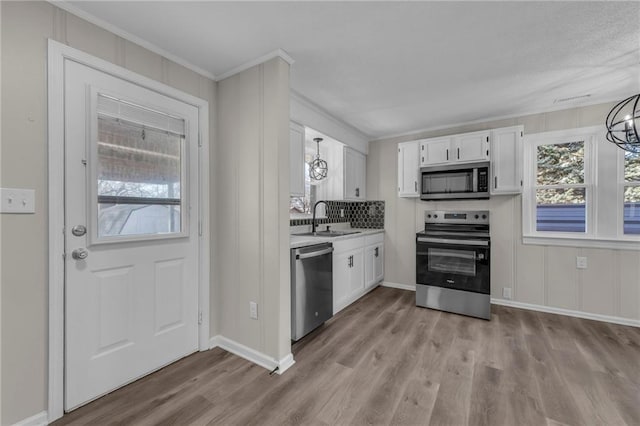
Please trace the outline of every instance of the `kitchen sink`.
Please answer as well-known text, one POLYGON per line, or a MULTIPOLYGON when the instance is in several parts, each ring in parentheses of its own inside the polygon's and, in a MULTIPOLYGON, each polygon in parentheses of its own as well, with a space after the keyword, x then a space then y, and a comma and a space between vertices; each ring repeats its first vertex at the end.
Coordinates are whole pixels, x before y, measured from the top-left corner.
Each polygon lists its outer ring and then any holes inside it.
POLYGON ((293 234, 295 236, 307 236, 328 237, 336 237, 346 235, 361 233, 361 231, 352 231, 331 230, 327 231, 323 231, 309 232, 293 234))

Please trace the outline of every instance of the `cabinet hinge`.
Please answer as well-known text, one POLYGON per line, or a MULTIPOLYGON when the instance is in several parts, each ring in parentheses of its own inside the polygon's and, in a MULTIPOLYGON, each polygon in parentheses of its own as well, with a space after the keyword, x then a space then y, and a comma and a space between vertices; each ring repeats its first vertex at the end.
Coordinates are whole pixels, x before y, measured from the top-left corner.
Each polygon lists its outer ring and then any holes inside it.
POLYGON ((202 222, 200 221, 198 221, 198 232, 199 236, 202 236, 202 222))
POLYGON ((198 316, 198 324, 202 324, 203 320, 203 315, 202 311, 199 311, 198 316))
POLYGON ((521 137, 523 137, 523 131, 521 131, 521 137))
POLYGON ((401 152, 401 149, 399 147, 398 152, 401 152))
POLYGON ((62 259, 65 260, 66 258, 66 253, 62 253, 62 259))

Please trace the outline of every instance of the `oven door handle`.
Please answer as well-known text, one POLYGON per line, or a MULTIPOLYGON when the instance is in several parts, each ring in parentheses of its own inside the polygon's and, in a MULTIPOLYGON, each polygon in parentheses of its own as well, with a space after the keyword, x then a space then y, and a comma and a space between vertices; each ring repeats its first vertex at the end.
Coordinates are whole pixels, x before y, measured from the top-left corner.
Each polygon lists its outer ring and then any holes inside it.
POLYGON ((417 240, 419 242, 431 243, 446 244, 456 245, 475 246, 489 246, 489 241, 479 240, 470 240, 448 239, 428 238, 422 237, 418 237, 417 240))

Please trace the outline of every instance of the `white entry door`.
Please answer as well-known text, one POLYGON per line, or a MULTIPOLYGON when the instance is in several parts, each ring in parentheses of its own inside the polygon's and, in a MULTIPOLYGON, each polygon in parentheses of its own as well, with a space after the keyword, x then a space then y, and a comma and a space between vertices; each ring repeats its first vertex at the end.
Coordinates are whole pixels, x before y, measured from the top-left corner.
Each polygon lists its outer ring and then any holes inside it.
POLYGON ((65 201, 65 240, 65 407, 68 411, 191 353, 198 350, 198 111, 196 107, 67 59, 65 66, 65 201))

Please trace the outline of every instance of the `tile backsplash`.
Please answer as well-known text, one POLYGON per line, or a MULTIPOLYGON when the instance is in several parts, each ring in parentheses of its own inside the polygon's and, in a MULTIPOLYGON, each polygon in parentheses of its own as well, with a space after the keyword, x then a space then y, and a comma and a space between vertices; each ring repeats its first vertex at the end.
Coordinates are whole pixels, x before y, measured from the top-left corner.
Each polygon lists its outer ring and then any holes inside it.
MULTIPOLYGON (((385 201, 366 201, 362 202, 340 201, 327 201, 328 205, 326 209, 326 218, 317 219, 317 224, 340 223, 350 223, 352 228, 361 228, 384 229, 384 219, 385 201), (344 212, 344 217, 341 213, 344 212)), ((290 226, 310 225, 312 220, 310 217, 305 219, 290 219, 290 226)))

